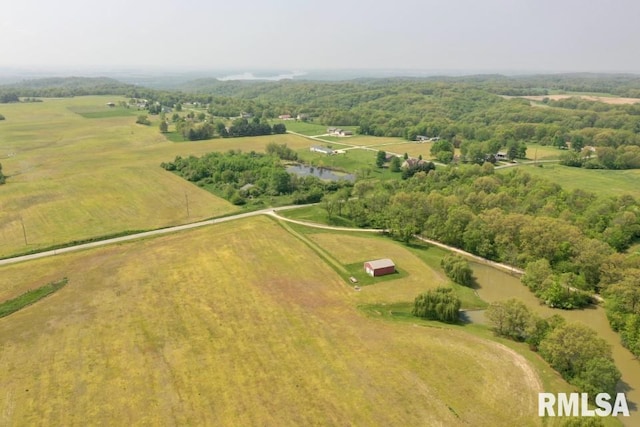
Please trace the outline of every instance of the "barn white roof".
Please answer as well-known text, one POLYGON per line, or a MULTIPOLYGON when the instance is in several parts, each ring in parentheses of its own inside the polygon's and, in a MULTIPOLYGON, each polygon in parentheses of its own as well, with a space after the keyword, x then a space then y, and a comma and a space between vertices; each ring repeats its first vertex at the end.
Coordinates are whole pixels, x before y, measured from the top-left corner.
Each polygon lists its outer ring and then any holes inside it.
POLYGON ((395 265, 391 259, 377 259, 379 260, 374 260, 366 262, 371 268, 376 269, 390 267, 395 265))

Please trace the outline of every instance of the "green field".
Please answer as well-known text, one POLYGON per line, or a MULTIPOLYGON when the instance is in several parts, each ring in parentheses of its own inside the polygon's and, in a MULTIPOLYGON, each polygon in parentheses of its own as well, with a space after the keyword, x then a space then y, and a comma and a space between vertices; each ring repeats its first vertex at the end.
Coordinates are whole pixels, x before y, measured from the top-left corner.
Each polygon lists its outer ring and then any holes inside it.
MULTIPOLYGON (((370 178, 387 179, 396 179, 400 177, 400 172, 391 172, 388 167, 380 168, 375 165, 377 152, 358 148, 345 150, 343 154, 328 155, 311 151, 307 148, 297 150, 298 156, 300 160, 308 164, 319 167, 325 167, 355 174, 359 172, 364 173, 370 178)), ((325 144, 320 144, 326 146, 332 146, 333 149, 343 149, 337 145, 325 144)))
POLYGON ((559 159, 560 155, 567 151, 561 150, 556 147, 537 144, 528 143, 526 155, 527 159, 532 160, 546 160, 559 159))
POLYGON ((113 107, 93 105, 82 106, 75 106, 69 107, 69 110, 85 118, 95 119, 98 118, 124 117, 129 116, 133 116, 146 113, 133 108, 117 107, 113 107))
MULTIPOLYGON (((323 135, 327 133, 327 128, 337 126, 329 126, 316 123, 312 122, 306 122, 294 120, 276 120, 271 121, 272 124, 277 123, 281 123, 285 125, 288 131, 299 133, 303 135, 312 136, 323 135)), ((355 126, 339 126, 340 129, 355 131, 357 127, 355 126)))
MULTIPOLYGON (((524 346, 512 346, 519 352, 461 328, 445 328, 426 322, 390 322, 362 312, 358 305, 404 300, 415 292, 435 286, 439 275, 404 247, 384 238, 367 238, 366 247, 358 237, 327 233, 308 236, 347 262, 383 254, 394 258, 408 276, 354 291, 305 244, 269 218, 257 218, 0 268, 0 298, 9 298, 52 277, 68 276, 69 284, 55 294, 0 321, 1 356, 0 361, 0 423, 23 425, 138 425, 450 425, 541 425, 537 415, 537 393, 543 387, 524 346)), ((555 390, 563 384, 544 377, 545 390, 555 390)))
POLYGON ((157 118, 152 117, 153 124, 149 127, 135 124, 135 116, 102 116, 98 118, 86 118, 82 114, 119 111, 105 106, 107 102, 120 100, 111 96, 98 96, 61 99, 47 99, 38 103, 5 104, 2 113, 11 119, 0 123, 0 160, 8 183, 0 188, 0 257, 31 251, 69 242, 133 230, 149 229, 185 223, 233 212, 237 207, 159 167, 161 162, 173 160, 177 156, 201 155, 208 152, 234 149, 262 151, 269 142, 285 143, 294 148, 309 147, 308 140, 292 135, 267 136, 255 138, 221 139, 175 144, 170 142, 158 131, 157 118))
POLYGON ((325 134, 328 127, 324 125, 311 123, 292 120, 273 120, 272 123, 281 123, 285 125, 288 131, 299 133, 305 135, 312 136, 325 134))
POLYGON ((571 167, 554 164, 544 163, 542 167, 530 166, 518 166, 532 175, 546 178, 556 183, 569 190, 580 189, 604 195, 614 195, 619 196, 625 194, 629 194, 635 197, 640 197, 640 170, 625 170, 621 171, 611 170, 591 170, 571 167))

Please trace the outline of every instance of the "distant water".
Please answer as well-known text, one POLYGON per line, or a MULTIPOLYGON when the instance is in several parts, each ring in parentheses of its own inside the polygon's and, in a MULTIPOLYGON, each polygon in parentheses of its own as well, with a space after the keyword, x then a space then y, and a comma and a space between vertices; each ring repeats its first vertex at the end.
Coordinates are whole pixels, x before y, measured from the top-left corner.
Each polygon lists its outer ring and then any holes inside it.
POLYGON ((246 72, 239 74, 233 74, 216 78, 220 81, 243 80, 253 80, 276 81, 290 79, 297 77, 305 76, 308 73, 301 71, 292 71, 292 72, 273 75, 256 75, 252 72, 246 72))

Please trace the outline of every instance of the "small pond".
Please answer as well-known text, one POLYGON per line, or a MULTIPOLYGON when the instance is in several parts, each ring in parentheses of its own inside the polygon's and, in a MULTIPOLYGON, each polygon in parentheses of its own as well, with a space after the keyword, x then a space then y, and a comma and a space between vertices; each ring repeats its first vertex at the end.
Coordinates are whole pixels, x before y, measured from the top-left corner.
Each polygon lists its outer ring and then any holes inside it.
POLYGON ((343 173, 324 168, 315 167, 301 164, 294 165, 290 165, 286 167, 286 172, 293 173, 299 176, 314 176, 324 180, 332 181, 345 180, 353 182, 355 181, 355 175, 351 174, 343 173))

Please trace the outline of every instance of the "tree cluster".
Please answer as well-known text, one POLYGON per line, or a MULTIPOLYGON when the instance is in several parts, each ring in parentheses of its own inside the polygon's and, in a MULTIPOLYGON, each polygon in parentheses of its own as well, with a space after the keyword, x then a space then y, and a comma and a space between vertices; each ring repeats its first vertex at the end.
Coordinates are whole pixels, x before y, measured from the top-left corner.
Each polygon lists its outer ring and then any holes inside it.
POLYGON ((581 190, 567 191, 543 178, 535 178, 520 169, 494 175, 491 165, 477 166, 473 165, 438 169, 427 174, 419 173, 405 181, 360 180, 354 185, 352 198, 344 203, 342 214, 360 226, 387 229, 392 236, 408 242, 414 234, 420 234, 489 259, 525 268, 524 282, 548 305, 561 308, 577 308, 589 303, 591 295, 622 279, 610 271, 622 268, 611 262, 617 251, 624 251, 640 234, 640 203, 630 196, 604 197, 581 190))
POLYGON ((617 260, 623 264, 622 268, 614 270, 618 276, 607 288, 605 294, 607 297, 607 316, 613 329, 620 333, 621 338, 623 345, 631 351, 636 357, 640 357, 640 260, 635 259, 629 260, 617 260))
POLYGON ((430 320, 435 320, 450 323, 454 323, 458 321, 459 317, 459 310, 461 306, 461 301, 452 292, 451 288, 439 287, 434 290, 431 290, 419 295, 415 298, 412 315, 430 320))
POLYGON ((288 147, 286 143, 282 144, 278 144, 274 142, 270 142, 266 147, 265 151, 269 155, 274 155, 283 160, 295 161, 298 160, 298 154, 292 149, 288 147))
POLYGON ((19 102, 19 98, 17 94, 12 92, 3 92, 5 93, 0 93, 0 103, 10 103, 19 102))
POLYGON ((231 150, 226 153, 213 152, 200 157, 191 156, 187 158, 178 157, 172 162, 160 164, 166 170, 173 171, 186 179, 204 187, 213 189, 218 194, 235 204, 240 205, 245 204, 248 198, 258 198, 262 196, 272 196, 291 195, 293 203, 310 203, 319 202, 324 195, 338 190, 351 184, 346 182, 326 183, 313 176, 300 177, 287 173, 277 154, 282 153, 287 155, 287 147, 280 146, 275 150, 273 155, 263 154, 254 152, 244 153, 238 150, 231 150))
POLYGON ((543 358, 569 382, 575 385, 583 392, 588 393, 593 399, 599 393, 605 392, 614 395, 617 383, 621 376, 620 372, 614 365, 610 347, 596 332, 584 325, 575 323, 567 325, 561 317, 556 315, 546 319, 536 316, 520 301, 513 299, 494 303, 486 310, 486 316, 496 334, 520 341, 526 341, 533 350, 538 351, 543 358))
POLYGON ((561 164, 573 167, 580 167, 588 169, 612 169, 616 170, 633 169, 640 169, 640 146, 626 145, 616 147, 610 147, 602 146, 597 148, 595 154, 588 147, 580 152, 574 151, 569 151, 561 155, 561 164))

